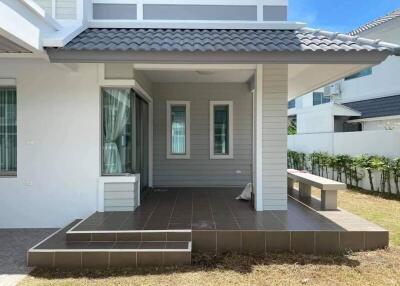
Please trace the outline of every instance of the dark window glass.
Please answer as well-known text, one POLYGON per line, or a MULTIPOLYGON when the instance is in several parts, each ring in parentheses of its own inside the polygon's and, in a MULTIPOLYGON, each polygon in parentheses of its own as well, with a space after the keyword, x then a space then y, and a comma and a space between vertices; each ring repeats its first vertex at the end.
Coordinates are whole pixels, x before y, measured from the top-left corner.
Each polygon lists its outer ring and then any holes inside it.
POLYGON ((229 130, 229 105, 218 105, 214 107, 214 155, 229 155, 229 135, 230 137, 229 130))
POLYGON ((367 68, 359 72, 349 76, 344 79, 347 80, 345 81, 354 79, 367 76, 372 74, 372 68, 370 67, 368 68, 367 68))
POLYGON ((294 98, 292 101, 291 99, 288 103, 288 107, 289 109, 297 107, 296 106, 296 102, 294 98))
POLYGON ((323 92, 314 92, 313 95, 313 104, 314 106, 330 102, 330 98, 329 97, 325 97, 323 92))

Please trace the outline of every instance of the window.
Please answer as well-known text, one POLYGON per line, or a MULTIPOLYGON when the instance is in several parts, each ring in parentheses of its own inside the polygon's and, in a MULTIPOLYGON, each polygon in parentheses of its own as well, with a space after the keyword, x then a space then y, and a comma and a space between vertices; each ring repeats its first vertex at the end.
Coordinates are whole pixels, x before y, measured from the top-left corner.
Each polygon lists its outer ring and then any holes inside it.
POLYGON ((210 104, 210 159, 233 159, 233 101, 211 101, 210 104))
POLYGON ((16 176, 17 170, 17 123, 16 94, 16 87, 0 87, 0 175, 5 176, 16 176))
POLYGON ((368 67, 370 68, 367 68, 359 72, 349 76, 345 78, 346 81, 358 78, 367 76, 372 74, 372 67, 368 67))
POLYGON ((148 118, 149 114, 148 103, 138 94, 132 88, 102 88, 101 92, 102 104, 102 175, 112 175, 116 176, 136 173, 140 173, 142 186, 146 186, 148 167, 148 118))
POLYGON ((313 106, 314 106, 330 102, 330 98, 329 97, 325 97, 323 92, 314 92, 313 95, 313 106))
POLYGON ((190 159, 190 102, 186 101, 168 101, 167 104, 167 159, 190 159))
POLYGON ((119 175, 133 173, 135 171, 133 159, 134 159, 133 130, 132 114, 134 105, 134 91, 128 88, 102 88, 102 132, 102 148, 103 152, 102 161, 102 171, 103 175, 119 175))
POLYGON ((292 101, 291 99, 288 103, 288 107, 289 109, 297 107, 296 106, 296 102, 294 98, 292 101))

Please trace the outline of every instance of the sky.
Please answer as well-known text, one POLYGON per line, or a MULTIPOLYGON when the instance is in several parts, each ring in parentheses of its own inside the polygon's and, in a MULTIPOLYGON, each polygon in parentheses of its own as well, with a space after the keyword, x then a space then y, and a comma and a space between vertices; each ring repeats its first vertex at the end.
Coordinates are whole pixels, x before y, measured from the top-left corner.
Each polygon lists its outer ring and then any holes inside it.
POLYGON ((385 15, 400 7, 400 0, 289 0, 289 20, 294 21, 306 22, 309 27, 322 29, 335 32, 349 32, 358 27, 370 21, 385 15))

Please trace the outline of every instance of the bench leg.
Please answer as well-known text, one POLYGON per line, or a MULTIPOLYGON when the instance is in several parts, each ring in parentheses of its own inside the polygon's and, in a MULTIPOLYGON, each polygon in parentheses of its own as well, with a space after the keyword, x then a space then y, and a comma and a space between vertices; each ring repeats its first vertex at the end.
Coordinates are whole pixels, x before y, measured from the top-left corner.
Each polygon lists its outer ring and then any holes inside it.
POLYGON ((301 198, 310 199, 311 197, 311 186, 303 183, 299 182, 299 194, 301 198))
POLYGON ((322 209, 327 210, 337 210, 337 191, 326 191, 322 190, 321 193, 321 205, 322 209))
POLYGON ((289 194, 291 194, 293 190, 294 186, 294 180, 290 178, 288 178, 287 181, 287 189, 289 194))

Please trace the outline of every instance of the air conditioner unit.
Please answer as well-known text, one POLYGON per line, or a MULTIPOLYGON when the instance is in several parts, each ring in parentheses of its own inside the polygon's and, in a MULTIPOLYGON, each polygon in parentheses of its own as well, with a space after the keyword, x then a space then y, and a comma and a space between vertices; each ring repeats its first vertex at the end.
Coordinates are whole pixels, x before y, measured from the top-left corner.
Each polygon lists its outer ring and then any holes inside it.
POLYGON ((324 96, 329 97, 333 100, 341 97, 341 87, 340 82, 336 82, 329 85, 325 86, 324 91, 324 96))

